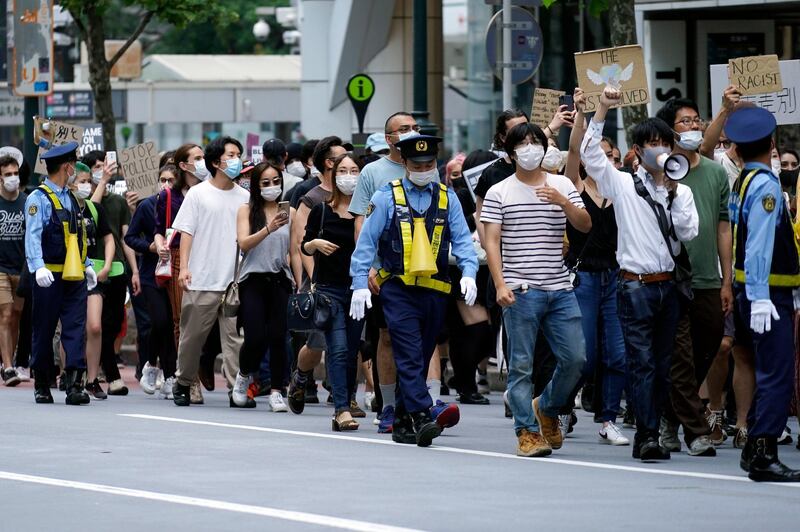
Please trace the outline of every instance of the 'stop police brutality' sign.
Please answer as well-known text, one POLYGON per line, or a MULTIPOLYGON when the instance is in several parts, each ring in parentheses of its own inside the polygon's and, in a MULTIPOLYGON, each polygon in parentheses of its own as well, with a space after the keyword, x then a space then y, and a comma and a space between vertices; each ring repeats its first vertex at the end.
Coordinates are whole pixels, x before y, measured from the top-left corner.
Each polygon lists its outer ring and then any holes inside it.
MULTIPOLYGON (((800 124, 800 107, 798 103, 798 92, 800 92, 800 60, 785 60, 779 62, 780 74, 783 90, 764 94, 742 96, 742 100, 749 101, 768 110, 774 114, 779 125, 800 124)), ((723 91, 729 85, 728 64, 710 65, 710 73, 712 112, 715 117, 720 110, 723 91)))

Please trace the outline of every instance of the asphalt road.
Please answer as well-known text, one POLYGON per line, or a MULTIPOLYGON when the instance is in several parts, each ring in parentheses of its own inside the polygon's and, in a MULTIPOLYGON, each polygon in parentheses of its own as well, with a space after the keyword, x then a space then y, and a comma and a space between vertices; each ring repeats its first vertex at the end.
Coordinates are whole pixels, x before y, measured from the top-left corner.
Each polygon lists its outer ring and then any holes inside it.
MULTIPOLYGON (((183 408, 144 394, 134 384, 131 395, 79 407, 65 406, 61 392, 55 392, 56 405, 34 405, 31 383, 11 389, 0 386, 0 531, 38 531, 249 530, 505 530, 748 530, 796 530, 800 485, 765 485, 750 482, 738 467, 739 452, 726 441, 715 458, 690 457, 684 452, 661 464, 644 464, 630 458, 630 447, 611 447, 597 443, 597 427, 586 412, 578 411, 579 422, 562 449, 545 459, 515 458, 515 439, 510 420, 504 418, 500 394, 491 394, 492 406, 462 406, 462 421, 426 449, 393 444, 389 436, 377 434, 368 417, 358 432, 343 435, 330 430, 331 407, 310 404, 303 415, 270 412, 264 397, 256 410, 230 410, 225 392, 205 393, 206 405, 183 408)), ((800 468, 800 454, 793 445, 780 448, 787 464, 800 468)))

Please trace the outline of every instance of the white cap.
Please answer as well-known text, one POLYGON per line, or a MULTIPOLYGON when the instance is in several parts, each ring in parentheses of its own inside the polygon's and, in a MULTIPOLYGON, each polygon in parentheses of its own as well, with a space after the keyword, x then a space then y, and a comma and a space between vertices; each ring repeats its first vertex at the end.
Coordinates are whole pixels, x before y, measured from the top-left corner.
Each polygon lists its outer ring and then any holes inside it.
POLYGON ((10 156, 14 158, 17 162, 20 167, 23 162, 23 155, 21 151, 17 148, 13 146, 5 146, 0 148, 0 157, 6 156, 10 156))

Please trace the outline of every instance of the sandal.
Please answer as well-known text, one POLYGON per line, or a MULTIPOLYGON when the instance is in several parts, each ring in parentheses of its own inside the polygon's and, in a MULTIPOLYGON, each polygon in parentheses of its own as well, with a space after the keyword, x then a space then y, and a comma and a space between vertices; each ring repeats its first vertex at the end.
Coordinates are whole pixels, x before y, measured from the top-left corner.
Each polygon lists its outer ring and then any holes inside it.
POLYGON ((348 419, 340 419, 345 414, 350 414, 350 411, 342 411, 333 417, 332 422, 332 430, 335 432, 350 431, 354 431, 359 428, 359 424, 351 417, 348 419))

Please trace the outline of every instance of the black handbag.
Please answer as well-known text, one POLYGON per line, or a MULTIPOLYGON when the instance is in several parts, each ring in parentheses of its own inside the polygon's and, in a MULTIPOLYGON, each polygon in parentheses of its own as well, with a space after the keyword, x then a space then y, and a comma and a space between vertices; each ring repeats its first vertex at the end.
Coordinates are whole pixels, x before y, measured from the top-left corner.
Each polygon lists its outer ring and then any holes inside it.
MULTIPOLYGON (((316 261, 317 253, 315 253, 315 265, 311 281, 310 291, 291 294, 288 299, 287 318, 287 328, 293 332, 306 332, 327 329, 331 322, 332 316, 332 300, 326 295, 316 290, 316 280, 318 268, 316 261)), ((320 229, 317 236, 321 238, 323 234, 325 211, 325 206, 323 202, 320 225, 320 229)))

